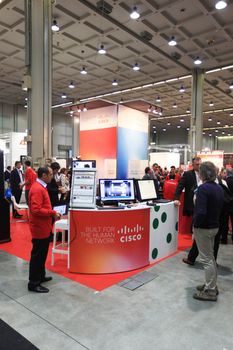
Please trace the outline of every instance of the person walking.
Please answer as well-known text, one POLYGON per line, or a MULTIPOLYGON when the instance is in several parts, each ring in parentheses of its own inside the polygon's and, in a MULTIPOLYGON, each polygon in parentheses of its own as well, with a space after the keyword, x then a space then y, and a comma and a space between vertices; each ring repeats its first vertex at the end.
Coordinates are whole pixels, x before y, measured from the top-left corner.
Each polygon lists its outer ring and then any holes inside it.
POLYGON ((211 162, 203 162, 200 166, 200 177, 203 183, 197 188, 193 222, 193 230, 196 243, 199 251, 200 259, 204 266, 205 276, 205 284, 196 287, 197 291, 193 296, 194 299, 206 301, 217 301, 217 295, 219 294, 217 286, 217 268, 214 256, 214 240, 219 228, 219 221, 224 199, 223 188, 215 182, 216 178, 216 170, 215 165, 211 162))
POLYGON ((46 275, 45 268, 45 264, 48 252, 50 234, 52 230, 52 218, 56 219, 60 219, 61 214, 52 209, 47 189, 47 185, 51 180, 53 176, 52 168, 47 167, 40 167, 38 170, 38 177, 31 187, 29 194, 29 225, 32 237, 32 248, 29 269, 29 275, 28 290, 39 293, 46 293, 50 290, 40 284, 52 280, 52 277, 46 275))

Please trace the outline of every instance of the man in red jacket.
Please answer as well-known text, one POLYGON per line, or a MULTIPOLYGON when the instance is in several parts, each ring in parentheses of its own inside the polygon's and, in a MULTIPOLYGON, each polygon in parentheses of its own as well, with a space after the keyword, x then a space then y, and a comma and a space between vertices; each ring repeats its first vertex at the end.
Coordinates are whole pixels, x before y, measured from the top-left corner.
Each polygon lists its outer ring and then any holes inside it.
POLYGON ((52 168, 46 167, 40 167, 38 170, 38 177, 31 187, 29 194, 29 224, 32 237, 32 241, 33 247, 32 247, 29 271, 29 275, 28 290, 31 291, 41 293, 45 293, 49 292, 49 289, 41 285, 41 283, 50 281, 53 277, 46 277, 45 272, 45 264, 48 252, 49 244, 49 237, 52 230, 52 218, 58 219, 60 218, 60 214, 52 209, 47 189, 47 185, 51 180, 53 176, 52 168))

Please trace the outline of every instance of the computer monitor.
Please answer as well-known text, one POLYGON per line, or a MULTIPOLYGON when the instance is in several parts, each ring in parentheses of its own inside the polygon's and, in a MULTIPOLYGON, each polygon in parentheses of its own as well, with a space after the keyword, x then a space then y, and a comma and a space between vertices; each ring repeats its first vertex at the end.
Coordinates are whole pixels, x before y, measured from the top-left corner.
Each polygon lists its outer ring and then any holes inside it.
POLYGON ((72 163, 72 169, 75 170, 89 168, 96 168, 96 160, 73 160, 72 163))
POLYGON ((136 180, 135 185, 136 185, 137 197, 139 201, 148 201, 157 199, 157 193, 154 180, 153 179, 149 179, 147 180, 136 180))
POLYGON ((135 199, 134 183, 133 179, 100 179, 99 182, 100 199, 104 202, 125 202, 134 201, 135 199))

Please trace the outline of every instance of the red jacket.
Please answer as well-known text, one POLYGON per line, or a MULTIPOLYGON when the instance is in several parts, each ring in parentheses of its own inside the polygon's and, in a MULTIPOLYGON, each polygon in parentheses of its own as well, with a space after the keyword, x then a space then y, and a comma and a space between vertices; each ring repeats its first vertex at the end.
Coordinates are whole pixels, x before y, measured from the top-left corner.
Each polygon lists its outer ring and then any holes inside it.
POLYGON ((29 223, 30 229, 32 236, 32 238, 41 239, 49 237, 52 230, 52 216, 57 213, 53 210, 51 205, 50 200, 47 189, 40 184, 37 180, 32 186, 29 193, 29 223))
POLYGON ((32 185, 36 180, 37 176, 36 172, 30 167, 28 167, 25 172, 25 174, 24 179, 26 183, 28 182, 28 184, 25 185, 25 190, 30 190, 30 189, 32 185))

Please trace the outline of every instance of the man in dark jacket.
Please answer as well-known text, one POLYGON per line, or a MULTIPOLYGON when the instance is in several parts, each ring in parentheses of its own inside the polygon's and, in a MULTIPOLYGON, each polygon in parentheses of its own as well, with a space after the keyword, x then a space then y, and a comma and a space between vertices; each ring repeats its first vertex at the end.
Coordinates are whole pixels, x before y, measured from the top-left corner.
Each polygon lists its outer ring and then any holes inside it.
MULTIPOLYGON (((194 157, 192 160, 192 165, 193 169, 185 172, 181 178, 176 189, 174 197, 174 205, 180 205, 179 199, 184 188, 185 190, 184 197, 183 216, 192 216, 194 209, 194 204, 193 200, 194 192, 197 188, 202 182, 199 176, 199 170, 201 162, 201 157, 194 157)), ((195 240, 194 240, 190 251, 187 258, 183 258, 183 262, 190 265, 194 265, 196 259, 198 255, 198 251, 197 246, 195 240)))
MULTIPOLYGON (((23 175, 21 169, 22 164, 21 163, 20 161, 16 161, 15 163, 15 167, 12 171, 10 175, 10 186, 12 193, 13 196, 15 197, 16 203, 19 203, 21 198, 23 183, 23 175)), ((13 217, 17 218, 21 218, 22 214, 21 216, 13 206, 13 217)))

